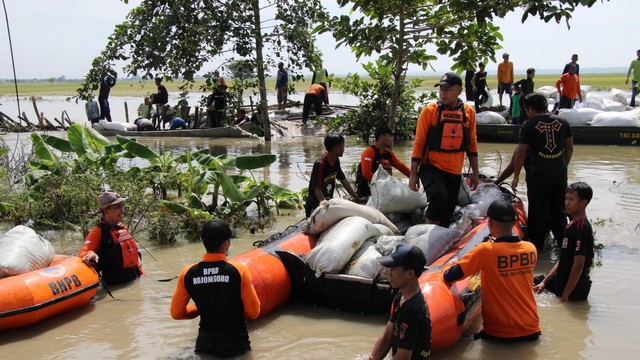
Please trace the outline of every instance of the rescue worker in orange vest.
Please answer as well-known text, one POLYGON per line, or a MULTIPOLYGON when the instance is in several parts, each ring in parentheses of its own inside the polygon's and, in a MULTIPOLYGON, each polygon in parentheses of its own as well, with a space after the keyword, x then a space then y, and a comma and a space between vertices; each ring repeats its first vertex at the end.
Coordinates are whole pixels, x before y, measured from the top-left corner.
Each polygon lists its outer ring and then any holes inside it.
POLYGON ((309 112, 312 104, 314 107, 316 116, 321 115, 322 111, 322 107, 323 101, 326 105, 328 100, 325 100, 324 95, 326 90, 323 85, 319 84, 312 84, 308 91, 306 93, 304 98, 302 120, 303 124, 306 124, 309 116, 309 112))
POLYGON ((88 234, 84 244, 78 255, 85 263, 96 266, 100 272, 103 280, 108 284, 120 284, 136 279, 143 274, 140 260, 141 256, 136 243, 126 226, 122 223, 124 212, 124 202, 127 198, 121 197, 111 189, 102 193, 97 199, 102 218, 98 224, 88 234))
POLYGON ((425 213, 425 222, 448 227, 458 199, 458 194, 461 183, 461 176, 465 152, 468 158, 472 170, 470 187, 473 191, 479 183, 478 158, 478 148, 476 136, 476 120, 473 108, 463 103, 459 96, 462 91, 462 80, 455 72, 449 72, 443 75, 439 83, 434 85, 439 88, 439 101, 427 105, 422 111, 418 120, 411 160, 411 168, 409 180, 409 188, 414 191, 418 191, 421 182, 428 199, 429 203, 425 213))
POLYGON ((223 220, 212 220, 203 225, 201 237, 206 250, 201 262, 186 266, 181 272, 171 303, 171 316, 176 320, 200 317, 198 337, 196 341, 195 352, 209 354, 219 357, 238 356, 251 350, 246 319, 256 319, 260 312, 260 301, 252 284, 251 274, 246 265, 238 261, 227 261, 232 233, 230 227, 223 220), (192 298, 195 304, 189 304, 192 298))
POLYGON ((481 286, 483 329, 473 337, 504 342, 535 341, 541 335, 538 311, 532 288, 533 274, 537 261, 537 249, 531 242, 522 240, 518 237, 511 234, 517 217, 517 213, 512 203, 504 200, 493 201, 487 211, 489 232, 493 239, 479 244, 467 254, 456 264, 443 270, 443 280, 450 283, 480 272, 481 286))

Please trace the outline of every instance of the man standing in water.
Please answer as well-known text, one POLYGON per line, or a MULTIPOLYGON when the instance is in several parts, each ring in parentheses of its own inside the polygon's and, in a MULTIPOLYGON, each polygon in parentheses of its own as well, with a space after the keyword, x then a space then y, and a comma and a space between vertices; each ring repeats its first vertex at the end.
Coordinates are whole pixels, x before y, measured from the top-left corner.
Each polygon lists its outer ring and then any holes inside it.
POLYGON ((557 117, 549 114, 547 100, 542 93, 533 93, 526 96, 524 102, 524 108, 530 118, 523 125, 520 131, 519 144, 514 155, 514 170, 512 183, 512 188, 516 189, 519 182, 519 176, 526 159, 528 163, 527 180, 528 216, 528 224, 529 238, 539 251, 543 249, 546 235, 550 227, 556 241, 560 248, 566 222, 566 217, 564 211, 564 196, 567 183, 567 168, 573 154, 573 140, 571 128, 566 120, 557 117))
POLYGON ((108 122, 112 122, 112 120, 110 112, 110 108, 108 100, 111 88, 116 85, 116 78, 111 74, 105 74, 102 78, 100 83, 99 94, 98 99, 100 107, 100 119, 106 119, 108 122))
POLYGON ((468 158, 472 171, 470 188, 474 190, 479 183, 478 156, 478 146, 476 136, 476 122, 474 110, 459 99, 462 89, 462 80, 455 72, 450 72, 443 75, 439 83, 434 85, 439 88, 439 101, 427 105, 422 111, 418 120, 411 160, 411 168, 409 180, 409 188, 414 191, 418 191, 420 180, 429 201, 428 207, 425 211, 426 223, 436 224, 447 227, 457 204, 465 152, 468 158))
POLYGON ((241 355, 251 350, 249 338, 245 319, 256 319, 260 312, 260 302, 251 281, 251 275, 247 267, 240 262, 227 260, 232 233, 230 228, 223 220, 212 220, 203 225, 201 238, 207 252, 201 262, 187 266, 181 271, 171 304, 171 316, 175 319, 191 319, 200 316, 199 331, 195 348, 196 353, 211 354, 218 357, 228 357, 241 355), (188 304, 191 298, 195 304, 188 304))
POLYGON ((390 349, 394 359, 426 360, 430 358, 431 342, 431 333, 432 327, 428 309, 418 281, 426 263, 425 256, 421 249, 414 245, 406 244, 400 244, 394 253, 377 259, 381 265, 389 269, 389 274, 391 287, 399 290, 392 303, 391 315, 382 335, 378 338, 368 360, 379 360, 385 358, 390 349))

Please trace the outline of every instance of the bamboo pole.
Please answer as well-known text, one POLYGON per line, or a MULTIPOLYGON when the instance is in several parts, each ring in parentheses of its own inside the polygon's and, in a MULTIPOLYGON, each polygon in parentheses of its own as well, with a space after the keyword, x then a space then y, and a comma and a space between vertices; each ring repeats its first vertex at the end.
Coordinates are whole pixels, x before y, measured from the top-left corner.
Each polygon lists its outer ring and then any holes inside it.
POLYGON ((69 116, 67 112, 65 111, 67 110, 63 110, 64 115, 63 120, 66 120, 69 125, 69 126, 73 125, 73 122, 71 121, 69 116))
POLYGON ((41 115, 38 109, 35 96, 32 96, 31 98, 32 102, 39 124, 41 128, 44 128, 43 120, 41 115))
POLYGON ((29 127, 34 128, 35 126, 34 124, 29 121, 25 112, 22 112, 22 116, 20 118, 25 121, 28 125, 29 127))

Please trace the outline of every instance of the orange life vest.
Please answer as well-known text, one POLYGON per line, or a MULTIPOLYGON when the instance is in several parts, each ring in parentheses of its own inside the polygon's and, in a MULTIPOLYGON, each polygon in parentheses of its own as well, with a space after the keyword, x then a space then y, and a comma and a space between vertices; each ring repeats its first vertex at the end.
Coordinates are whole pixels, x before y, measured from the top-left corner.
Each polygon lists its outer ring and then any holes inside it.
POLYGON ((138 277, 140 273, 138 266, 140 254, 136 243, 126 227, 120 224, 114 226, 100 221, 98 225, 101 229, 101 244, 97 253, 99 257, 99 268, 103 276, 108 283, 115 283, 130 280, 132 276, 138 277), (111 279, 116 281, 109 281, 111 279))
POLYGON ((454 152, 463 152, 467 150, 470 143, 468 122, 463 102, 459 101, 455 109, 445 109, 442 103, 438 101, 438 120, 436 126, 430 126, 426 143, 429 151, 454 152))

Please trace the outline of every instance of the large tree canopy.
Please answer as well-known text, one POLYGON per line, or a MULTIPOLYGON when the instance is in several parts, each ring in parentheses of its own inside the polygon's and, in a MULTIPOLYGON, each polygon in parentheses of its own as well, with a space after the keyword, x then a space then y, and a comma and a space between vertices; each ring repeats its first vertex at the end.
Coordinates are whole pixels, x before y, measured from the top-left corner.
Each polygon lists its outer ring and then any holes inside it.
MULTIPOLYGON (((168 79, 183 79, 182 89, 184 94, 192 88, 195 76, 214 60, 231 59, 235 56, 250 61, 255 68, 260 82, 260 93, 263 118, 266 118, 266 92, 264 88, 265 66, 273 66, 277 60, 283 59, 289 68, 293 81, 302 77, 297 70, 313 67, 320 57, 309 27, 327 17, 320 0, 272 0, 260 2, 256 0, 143 0, 140 5, 131 10, 125 22, 116 26, 100 56, 96 57, 82 87, 77 91, 80 99, 89 99, 98 88, 101 76, 108 72, 113 74, 116 61, 123 61, 127 64, 123 68, 125 75, 140 76, 144 79, 162 76, 168 79), (264 19, 265 14, 272 15, 264 19)), ((210 71, 203 76, 210 76, 210 71)))
POLYGON ((337 41, 337 46, 347 45, 352 48, 357 58, 374 54, 380 54, 381 59, 393 67, 394 86, 389 114, 389 125, 394 129, 396 118, 396 110, 402 84, 409 64, 418 64, 425 70, 431 61, 436 59, 435 54, 430 54, 426 47, 433 46, 438 54, 451 57, 454 61, 454 69, 461 70, 471 68, 476 61, 490 59, 495 61, 495 50, 499 48, 502 37, 497 26, 491 22, 496 18, 501 18, 518 8, 525 8, 522 22, 530 16, 538 16, 545 21, 558 21, 570 19, 572 11, 579 6, 592 6, 597 0, 417 0, 337 0, 341 7, 351 6, 351 15, 335 16, 325 23, 317 27, 317 32, 331 32, 337 41))

